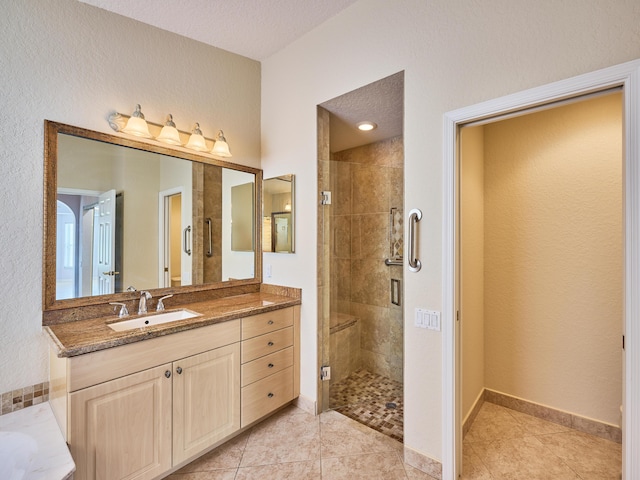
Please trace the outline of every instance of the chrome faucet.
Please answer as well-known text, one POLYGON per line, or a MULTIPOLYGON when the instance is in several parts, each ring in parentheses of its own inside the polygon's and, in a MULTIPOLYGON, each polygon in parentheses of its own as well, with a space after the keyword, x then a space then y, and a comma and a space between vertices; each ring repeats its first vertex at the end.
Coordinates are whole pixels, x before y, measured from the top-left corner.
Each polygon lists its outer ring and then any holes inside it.
POLYGON ((140 291, 141 295, 139 303, 138 312, 138 314, 146 314, 147 312, 147 300, 151 300, 152 296, 148 291, 140 291))
POLYGON ((163 311, 165 310, 165 306, 163 302, 164 300, 173 296, 173 294, 169 294, 169 295, 164 296, 159 299, 156 307, 156 311, 163 311))

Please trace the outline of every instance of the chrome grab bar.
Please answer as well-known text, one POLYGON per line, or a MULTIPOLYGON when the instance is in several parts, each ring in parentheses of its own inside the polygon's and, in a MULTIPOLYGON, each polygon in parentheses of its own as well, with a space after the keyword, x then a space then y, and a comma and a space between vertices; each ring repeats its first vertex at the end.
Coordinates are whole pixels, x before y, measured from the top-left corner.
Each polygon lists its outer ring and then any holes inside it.
POLYGON ((211 218, 208 218, 204 221, 206 221, 208 229, 208 251, 206 252, 206 256, 209 257, 213 256, 212 245, 212 222, 211 218))
POLYGON ((190 245, 190 240, 191 226, 189 226, 184 229, 183 236, 183 248, 184 252, 188 255, 191 255, 191 249, 187 246, 190 245), (187 241, 187 233, 189 233, 189 244, 187 241))
POLYGON ((416 248, 415 241, 416 243, 416 231, 415 224, 422 219, 422 212, 418 209, 413 209, 409 212, 408 225, 408 234, 409 238, 408 247, 408 264, 410 272, 418 272, 421 268, 421 263, 419 259, 417 259, 415 254, 416 248))

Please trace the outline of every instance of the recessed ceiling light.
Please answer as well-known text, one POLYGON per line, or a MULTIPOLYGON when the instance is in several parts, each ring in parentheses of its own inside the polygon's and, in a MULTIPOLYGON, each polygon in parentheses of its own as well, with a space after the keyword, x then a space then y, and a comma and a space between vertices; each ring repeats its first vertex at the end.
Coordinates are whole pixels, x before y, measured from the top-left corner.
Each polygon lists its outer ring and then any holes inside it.
POLYGON ((364 121, 357 124, 358 129, 362 131, 369 131, 373 130, 377 128, 377 124, 373 122, 368 121, 364 121))

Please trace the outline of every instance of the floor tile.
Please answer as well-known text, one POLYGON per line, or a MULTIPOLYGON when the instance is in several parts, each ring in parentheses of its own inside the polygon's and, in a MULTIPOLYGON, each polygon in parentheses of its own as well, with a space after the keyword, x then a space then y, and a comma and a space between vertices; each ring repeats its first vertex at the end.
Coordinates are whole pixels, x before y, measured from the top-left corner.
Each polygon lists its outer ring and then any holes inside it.
POLYGON ((553 480, 580 480, 575 472, 549 450, 535 437, 526 437, 522 438, 513 438, 483 443, 472 443, 473 450, 487 468, 492 478, 498 480, 502 479, 553 480))
POLYGON ((238 468, 249 437, 250 432, 245 432, 220 446, 192 462, 181 469, 176 473, 184 473, 210 471, 214 470, 225 469, 238 468))
POLYGON ((319 419, 295 407, 288 408, 259 424, 253 427, 245 448, 240 465, 242 467, 265 465, 280 463, 312 461, 320 459, 320 442, 319 419))
POLYGON ((320 464, 320 460, 307 462, 279 463, 281 464, 250 467, 244 467, 239 469, 235 480, 265 480, 269 479, 288 480, 320 480, 322 477, 320 464))
POLYGON ((571 431, 564 433, 538 437, 541 442, 575 471, 584 480, 619 480, 621 472, 621 459, 622 449, 620 444, 584 433, 575 431, 571 431))
POLYGON ((386 453, 366 454, 325 458, 322 459, 322 479, 325 480, 395 480, 406 480, 407 478, 403 464, 398 455, 393 452, 386 453))
POLYGON ((321 458, 382 452, 403 452, 402 444, 381 433, 375 431, 336 412, 329 411, 322 414, 320 418, 321 442, 321 458))
POLYGON ((462 480, 492 480, 492 477, 480 458, 473 449, 473 445, 469 444, 463 447, 463 465, 462 480))
POLYGON ((231 469, 227 470, 217 470, 206 472, 180 473, 177 472, 167 477, 166 476, 167 480, 234 480, 236 476, 237 469, 231 469))
POLYGON ((518 438, 524 436, 525 432, 523 428, 510 412, 514 411, 491 403, 485 402, 464 439, 464 443, 485 442, 497 439, 518 438))

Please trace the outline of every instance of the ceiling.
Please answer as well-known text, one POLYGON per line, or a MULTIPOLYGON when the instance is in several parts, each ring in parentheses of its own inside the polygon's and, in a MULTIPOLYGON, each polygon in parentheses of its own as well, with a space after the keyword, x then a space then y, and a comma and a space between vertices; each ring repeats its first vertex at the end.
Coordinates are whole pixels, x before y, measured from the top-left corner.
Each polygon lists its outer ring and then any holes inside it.
POLYGON ((403 130, 404 74, 400 72, 323 103, 320 105, 331 113, 330 128, 330 151, 336 152, 402 135, 403 130), (367 132, 358 131, 357 124, 363 121, 370 121, 377 124, 377 128, 367 132))
MULTIPOLYGON (((264 60, 357 1, 353 0, 184 0, 177 1, 160 0, 78 0, 85 3, 258 61, 264 60)), ((403 100, 403 74, 399 73, 326 102, 322 106, 331 112, 331 151, 340 151, 402 134, 403 100), (356 123, 367 120, 375 122, 379 127, 368 133, 361 132, 355 128, 356 123)))
POLYGON ((81 0, 80 1, 201 42, 259 61, 264 60, 357 1, 355 0, 183 0, 177 1, 157 0, 81 0))

